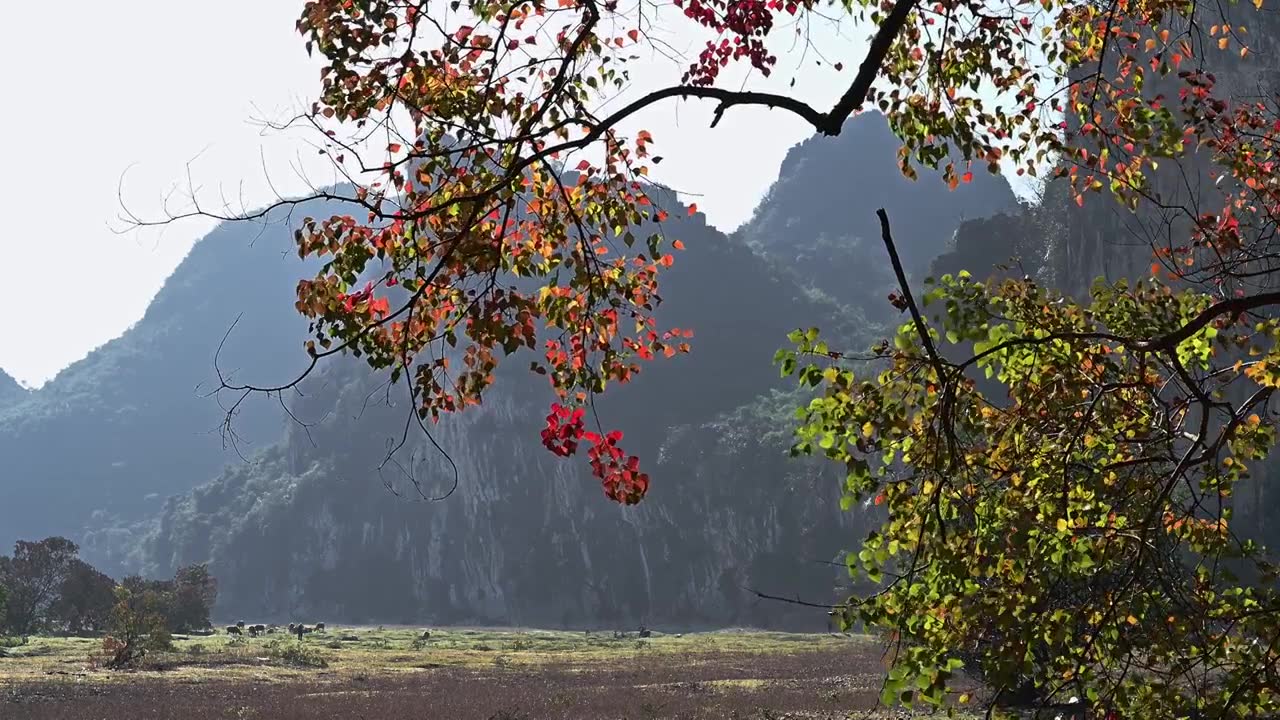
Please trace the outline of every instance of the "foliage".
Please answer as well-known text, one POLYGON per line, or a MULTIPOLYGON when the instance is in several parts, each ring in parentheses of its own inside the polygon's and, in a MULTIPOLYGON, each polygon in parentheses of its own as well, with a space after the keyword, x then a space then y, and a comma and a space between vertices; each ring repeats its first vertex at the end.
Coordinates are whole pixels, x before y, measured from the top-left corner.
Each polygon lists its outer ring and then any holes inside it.
POLYGON ((206 565, 198 564, 177 569, 173 580, 145 579, 139 576, 130 576, 121 581, 121 585, 137 597, 146 597, 154 606, 154 610, 162 617, 169 632, 184 632, 207 629, 210 625, 209 614, 217 595, 216 581, 209 573, 206 565))
MULTIPOLYGON (((479 404, 503 358, 523 348, 540 352, 529 368, 548 379, 555 393, 542 440, 553 453, 573 456, 583 443, 609 498, 634 504, 647 492, 649 478, 620 446, 621 433, 588 428, 586 409, 592 396, 639 373, 637 360, 687 351, 687 331, 657 327, 658 278, 682 244, 653 231, 642 242, 633 231, 666 218, 644 181, 657 157, 651 132, 623 129, 643 109, 678 98, 716 101, 713 126, 735 106, 756 105, 790 112, 823 134, 836 135, 855 111, 879 107, 903 142, 899 163, 909 178, 921 167, 940 168, 951 188, 971 181, 974 162, 995 174, 1003 161, 1032 176, 1056 152, 1071 160, 1066 172, 1079 192, 1110 188, 1130 202, 1151 194, 1146 177, 1154 157, 1180 153, 1193 137, 1215 136, 1216 149, 1242 145, 1250 134, 1222 132, 1223 127, 1262 127, 1246 107, 1236 116, 1212 91, 1213 79, 1198 71, 1181 69, 1183 118, 1152 88, 1191 60, 1192 44, 1169 30, 1183 17, 1194 24, 1210 11, 1178 0, 1160 0, 1106 11, 1086 0, 1019 1, 996 13, 981 0, 918 3, 914 0, 680 0, 681 20, 707 44, 674 84, 642 94, 603 117, 595 107, 627 92, 629 62, 654 41, 646 13, 595 0, 456 3, 451 9, 397 0, 309 0, 296 24, 308 51, 322 56, 321 87, 305 121, 323 133, 324 148, 340 173, 359 181, 352 203, 356 213, 306 219, 297 235, 298 254, 327 261, 315 278, 298 283, 296 308, 311 321, 310 370, 322 358, 347 351, 408 385, 419 423, 479 404), (767 78, 779 62, 773 47, 782 24, 834 11, 872 29, 869 47, 844 93, 825 112, 787 94, 717 87, 724 68, 740 62, 767 78), (1063 112, 1081 117, 1078 138, 1064 137, 1059 119, 1063 112), (1076 139, 1102 145, 1099 151, 1071 144, 1076 139)), ((1261 157, 1231 168, 1252 189, 1264 187, 1268 163, 1261 157)), ((1213 24, 1219 48, 1247 52, 1231 25, 1213 24)), ((281 392, 297 382, 273 388, 227 384, 233 392, 281 392)), ((1225 214, 1202 220, 1205 236, 1229 219, 1225 214)))
MULTIPOLYGON (((850 570, 883 585, 870 597, 852 600, 842 618, 895 631, 903 644, 885 689, 886 700, 918 698, 942 704, 953 672, 965 666, 985 679, 1004 703, 1045 706, 1075 696, 1121 717, 1255 717, 1280 710, 1276 648, 1280 641, 1280 599, 1272 584, 1276 572, 1256 543, 1232 532, 1232 496, 1275 441, 1274 422, 1266 419, 1280 320, 1234 320, 1227 310, 1240 304, 1150 282, 1095 285, 1090 305, 1078 305, 1026 280, 981 284, 963 275, 945 276, 924 301, 944 307, 936 324, 905 322, 892 343, 878 346, 878 371, 808 363, 796 370, 803 384, 824 388, 807 409, 796 450, 821 453, 847 466, 848 498, 872 497, 888 511, 888 519, 849 561, 850 570), (973 355, 961 362, 942 360, 933 348, 940 338, 973 343, 973 355), (973 380, 975 371, 997 380, 1007 396, 990 396, 973 380)), ((826 353, 816 331, 794 334, 799 353, 826 353)))
POLYGON ((328 666, 328 662, 322 653, 315 648, 300 640, 295 641, 271 640, 265 647, 269 656, 291 665, 306 667, 324 668, 328 666))
POLYGON ((19 635, 37 633, 51 628, 54 619, 53 609, 59 598, 59 592, 71 574, 77 560, 78 547, 72 541, 59 537, 51 537, 38 542, 20 541, 16 542, 13 557, 0 557, 0 584, 8 589, 4 632, 19 635))
POLYGON ((13 557, 0 557, 0 588, 5 588, 14 600, 6 608, 2 630, 8 634, 21 635, 49 632, 91 636, 108 630, 112 635, 110 656, 134 660, 139 638, 155 638, 158 647, 165 645, 158 639, 174 632, 203 629, 209 627, 209 613, 217 594, 216 582, 203 564, 180 568, 172 581, 146 580, 137 576, 125 578, 118 588, 115 581, 77 557, 78 546, 62 537, 52 537, 38 542, 18 541, 13 557), (163 631, 149 628, 157 617, 163 631))
POLYGON ((117 601, 111 612, 108 635, 103 638, 103 649, 106 667, 121 668, 135 665, 149 653, 172 650, 174 646, 165 613, 167 600, 160 591, 153 587, 140 586, 137 582, 117 586, 116 593, 117 601))
POLYGON ((173 599, 168 621, 171 628, 176 632, 195 630, 202 630, 211 626, 210 612, 217 598, 217 581, 210 574, 206 564, 195 564, 178 569, 173 580, 173 599))
POLYGON ((57 598, 50 608, 50 618, 54 626, 72 635, 93 635, 102 632, 107 626, 110 613, 116 601, 115 593, 116 583, 109 577, 81 560, 77 559, 72 562, 69 570, 57 593, 57 598))

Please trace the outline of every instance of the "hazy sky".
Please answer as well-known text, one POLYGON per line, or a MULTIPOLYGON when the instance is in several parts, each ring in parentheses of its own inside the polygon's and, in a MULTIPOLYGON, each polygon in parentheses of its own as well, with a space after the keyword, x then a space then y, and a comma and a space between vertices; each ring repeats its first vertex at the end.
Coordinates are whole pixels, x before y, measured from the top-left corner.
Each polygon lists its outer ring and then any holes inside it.
MULTIPOLYGON (((287 195, 306 191, 299 165, 311 181, 325 183, 333 176, 300 134, 264 133, 254 119, 283 120, 308 105, 319 84, 318 62, 308 59, 293 26, 302 0, 221 0, 217 2, 158 0, 75 1, 69 5, 8 3, 0 31, 0 82, 6 98, 0 120, 6 163, 0 175, 0 255, 10 296, 0 307, 0 367, 27 385, 38 385, 137 321, 165 278, 212 223, 192 220, 165 227, 120 234, 121 180, 125 205, 146 218, 159 217, 166 194, 177 189, 172 205, 182 210, 189 169, 200 198, 211 203, 224 196, 256 205, 274 198, 273 188, 287 195)), ((728 231, 744 221, 773 178, 787 149, 811 132, 793 116, 761 109, 733 109, 715 130, 708 129, 712 105, 666 103, 635 120, 653 133, 663 161, 654 178, 691 194, 713 224, 728 231)), ((813 53, 793 52, 765 87, 798 95, 822 108, 833 104, 861 57, 861 33, 818 27, 819 46, 831 62, 844 61, 844 72, 816 68, 813 53)), ((679 69, 657 57, 637 69, 635 90, 679 81, 679 69)), ((680 50, 691 48, 690 37, 667 37, 680 50)), ((790 43, 784 33, 778 47, 785 51, 790 43)))

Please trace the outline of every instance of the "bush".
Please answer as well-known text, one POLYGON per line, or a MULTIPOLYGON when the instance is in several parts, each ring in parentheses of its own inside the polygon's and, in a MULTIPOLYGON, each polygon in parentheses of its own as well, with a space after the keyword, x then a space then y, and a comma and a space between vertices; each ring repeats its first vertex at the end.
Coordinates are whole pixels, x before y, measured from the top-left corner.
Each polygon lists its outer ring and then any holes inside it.
POLYGON ((170 651, 174 649, 166 618, 163 612, 164 598, 152 589, 136 593, 121 585, 116 590, 117 602, 110 615, 109 628, 110 633, 103 640, 104 665, 109 668, 120 668, 134 666, 150 652, 170 651))
POLYGON ((322 653, 300 641, 291 641, 272 640, 266 644, 265 648, 269 657, 279 660, 287 664, 304 667, 324 668, 329 665, 322 653))

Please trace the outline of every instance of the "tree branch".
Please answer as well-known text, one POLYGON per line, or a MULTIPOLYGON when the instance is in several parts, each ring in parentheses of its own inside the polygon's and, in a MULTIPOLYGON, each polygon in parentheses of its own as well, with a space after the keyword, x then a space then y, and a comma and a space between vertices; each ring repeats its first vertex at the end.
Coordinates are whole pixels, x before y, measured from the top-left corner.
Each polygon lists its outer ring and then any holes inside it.
POLYGON ((946 368, 933 343, 924 320, 914 300, 892 236, 887 212, 882 208, 876 211, 881 227, 883 241, 888 252, 893 269, 904 299, 913 318, 917 331, 930 360, 938 374, 938 382, 943 382, 946 377, 946 368))
POLYGON ((892 10, 880 26, 851 86, 832 109, 825 116, 824 123, 816 125, 819 131, 828 136, 839 135, 845 119, 862 106, 890 48, 906 23, 908 17, 915 6, 917 0, 897 0, 892 10))

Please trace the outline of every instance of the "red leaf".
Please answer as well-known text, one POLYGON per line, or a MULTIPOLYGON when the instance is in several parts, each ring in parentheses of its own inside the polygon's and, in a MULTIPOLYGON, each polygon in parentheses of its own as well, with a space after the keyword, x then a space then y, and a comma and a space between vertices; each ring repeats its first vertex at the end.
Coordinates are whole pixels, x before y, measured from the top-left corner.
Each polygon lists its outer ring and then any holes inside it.
POLYGON ((402 148, 401 144, 395 143, 391 143, 393 144, 389 144, 387 150, 391 153, 398 153, 402 148))
POLYGON ((591 167, 590 163, 586 160, 582 160, 576 167, 576 171, 586 171, 591 167))
POLYGON ((695 215, 698 212, 697 203, 689 205, 688 214, 691 216, 695 215))

